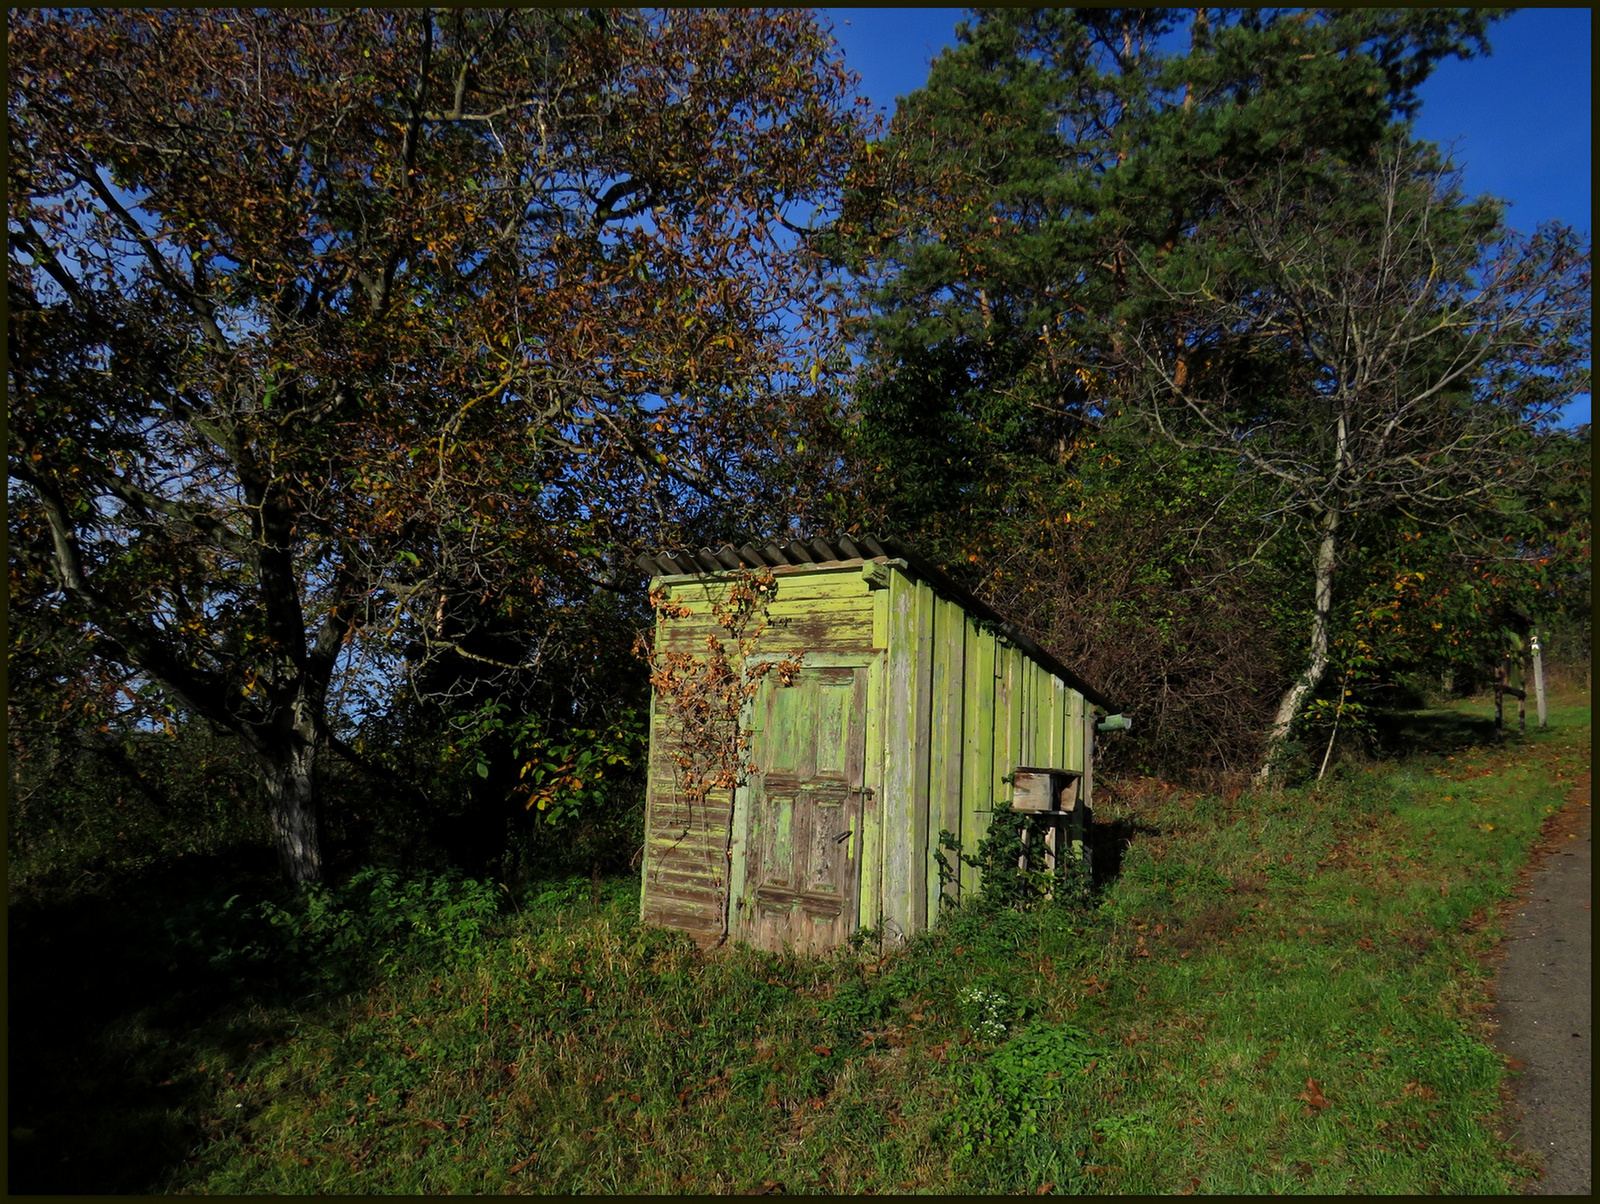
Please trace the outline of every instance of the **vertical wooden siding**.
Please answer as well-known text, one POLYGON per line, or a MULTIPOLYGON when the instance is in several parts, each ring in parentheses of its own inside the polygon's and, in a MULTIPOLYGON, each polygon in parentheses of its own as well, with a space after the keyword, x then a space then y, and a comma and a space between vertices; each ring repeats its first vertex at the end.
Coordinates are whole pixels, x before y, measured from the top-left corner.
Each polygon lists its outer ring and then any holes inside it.
MULTIPOLYGON (((996 641, 969 616, 964 616, 965 672, 963 686, 963 755, 962 790, 959 824, 951 829, 969 856, 986 834, 995 782, 995 716, 997 708, 996 641)), ((958 896, 979 888, 980 880, 977 868, 961 863, 958 896)))
MULTIPOLYGON (((986 835, 995 803, 1008 804, 1011 796, 1010 774, 1020 765, 1082 769, 1083 697, 955 603, 936 598, 929 632, 934 653, 929 682, 928 793, 916 802, 927 809, 926 842, 918 850, 925 879, 919 884, 927 901, 926 924, 935 922, 940 909, 981 888, 981 873, 951 853, 944 854, 957 872, 956 880, 941 891, 937 855, 939 830, 949 830, 969 856, 986 835)), ((889 662, 895 662, 892 631, 889 662)), ((916 828, 912 839, 922 839, 922 828, 916 828)))
MULTIPOLYGON (((857 566, 781 573, 762 653, 860 654, 867 659, 866 766, 861 814, 859 924, 906 937, 936 922, 940 908, 981 887, 980 873, 947 852, 958 878, 941 892, 937 858, 940 829, 951 831, 969 856, 986 835, 993 806, 1011 800, 1010 774, 1021 764, 1082 770, 1085 709, 1082 697, 985 624, 901 570, 891 568, 887 588, 869 590, 857 566)), ((723 891, 739 887, 742 832, 733 832, 734 866, 727 864, 729 799, 716 796, 694 815, 678 801, 664 706, 653 706, 642 918, 687 930, 703 941, 720 936, 723 891)), ((725 581, 674 583, 670 592, 692 614, 658 628, 659 648, 697 652, 717 629, 710 612, 711 590, 726 590, 725 581)))
POLYGON ((937 916, 941 892, 952 901, 959 897, 959 883, 951 883, 941 888, 937 857, 939 835, 943 831, 959 834, 962 824, 963 771, 965 748, 964 712, 965 686, 966 617, 960 608, 940 598, 935 606, 932 675, 932 721, 930 729, 930 810, 929 837, 933 853, 934 871, 928 875, 928 915, 937 916))
MULTIPOLYGON (((646 827, 640 915, 644 921, 687 931, 703 944, 721 938, 725 901, 743 878, 730 863, 730 850, 737 861, 743 850, 737 823, 730 842, 729 821, 737 813, 728 791, 712 791, 704 804, 690 805, 681 795, 674 757, 680 743, 668 724, 667 707, 653 698, 646 803, 646 827)), ((873 605, 858 568, 779 574, 776 596, 767 608, 767 626, 759 642, 759 654, 784 655, 799 652, 871 656, 873 645, 873 605)), ((670 599, 690 612, 685 617, 662 620, 657 627, 657 650, 703 655, 707 636, 725 637, 712 612, 712 601, 726 596, 727 580, 673 582, 668 588, 670 599)), ((725 644, 730 655, 738 652, 725 644)))

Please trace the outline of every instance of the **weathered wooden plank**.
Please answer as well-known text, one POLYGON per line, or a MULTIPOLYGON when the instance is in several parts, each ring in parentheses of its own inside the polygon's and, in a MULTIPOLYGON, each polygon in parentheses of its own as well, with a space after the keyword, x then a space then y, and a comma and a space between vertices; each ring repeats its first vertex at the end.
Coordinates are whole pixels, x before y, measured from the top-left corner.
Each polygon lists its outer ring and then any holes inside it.
POLYGON ((643 922, 684 931, 701 943, 707 943, 720 937, 720 921, 716 906, 698 907, 670 903, 650 907, 643 917, 643 922))
POLYGON ((668 898, 661 898, 653 901, 643 917, 644 922, 694 931, 720 933, 720 906, 714 901, 697 902, 668 898))
POLYGON ((1059 734, 1057 738, 1062 767, 1081 770, 1081 758, 1079 754, 1079 712, 1078 708, 1079 694, 1062 684, 1057 719, 1059 734))
POLYGON ((1034 752, 1048 765, 1055 766, 1052 759, 1050 723, 1053 713, 1053 689, 1055 678, 1030 660, 1030 669, 1035 682, 1034 691, 1036 712, 1031 725, 1034 731, 1034 752))
POLYGON ((670 832, 661 837, 653 837, 647 844, 654 854, 652 872, 670 870, 675 873, 686 873, 708 877, 720 883, 722 879, 721 864, 725 859, 723 854, 724 844, 716 838, 700 843, 692 844, 673 838, 670 832))
POLYGON ((930 806, 928 874, 928 923, 935 923, 944 900, 953 903, 959 899, 959 880, 940 886, 938 834, 942 829, 959 835, 961 824, 962 773, 964 745, 963 718, 964 694, 964 612, 956 604, 940 599, 935 606, 932 682, 932 724, 930 730, 929 800, 930 806))
POLYGON ((652 799, 652 815, 667 822, 679 821, 692 825, 696 832, 724 827, 730 813, 729 802, 726 791, 717 791, 704 801, 692 801, 676 791, 674 781, 674 789, 659 791, 652 799))
POLYGON ((883 853, 880 875, 881 925, 890 940, 910 936, 915 922, 909 894, 913 857, 917 751, 915 721, 917 653, 917 591, 914 582, 903 572, 895 571, 890 581, 886 668, 884 787, 881 802, 883 853))
POLYGON ((700 829, 674 817, 667 817, 656 822, 646 841, 647 847, 660 851, 658 860, 663 864, 670 860, 676 864, 684 859, 696 859, 710 866, 722 855, 726 837, 725 831, 700 829))
POLYGON ((793 649, 799 651, 857 650, 865 652, 873 648, 873 628, 871 610, 865 606, 852 606, 848 609, 825 607, 803 603, 774 604, 769 613, 767 626, 759 637, 761 650, 793 649))
POLYGON ((1049 718, 1049 724, 1052 766, 1060 768, 1073 768, 1067 763, 1070 753, 1065 733, 1065 727, 1071 704, 1070 695, 1061 681, 1051 675, 1049 679, 1052 694, 1049 718))
POLYGON ((847 731, 848 745, 844 761, 844 776, 847 786, 857 794, 856 821, 853 832, 845 841, 844 849, 846 857, 853 865, 857 900, 860 894, 862 829, 868 788, 866 719, 868 711, 871 669, 869 665, 860 667, 853 676, 849 705, 851 721, 847 731))
POLYGON ((1010 785, 1005 779, 1012 769, 1011 734, 1011 687, 1008 670, 1010 662, 1004 642, 996 638, 994 656, 994 715, 990 789, 991 795, 991 810, 1010 800, 1010 785))
POLYGON ((720 896, 720 879, 712 875, 709 870, 700 873, 691 867, 666 866, 658 868, 651 884, 655 886, 658 897, 685 900, 714 900, 720 896))
MULTIPOLYGON (((774 605, 768 617, 768 624, 760 633, 756 650, 760 653, 797 652, 869 652, 875 647, 871 612, 865 607, 837 611, 819 610, 798 603, 791 607, 774 605)), ((657 640, 657 650, 686 653, 699 657, 704 655, 708 635, 722 643, 725 655, 736 656, 738 651, 724 629, 709 618, 698 616, 676 625, 657 640)), ((746 635, 755 633, 753 626, 746 635)))
POLYGON ((714 893, 698 893, 687 891, 679 894, 659 895, 653 899, 649 912, 658 915, 664 912, 677 912, 699 917, 708 922, 720 923, 720 905, 714 893))
POLYGON ((1013 711, 1011 720, 1013 732, 1011 742, 1012 760, 1007 772, 1013 772, 1017 766, 1027 764, 1031 749, 1026 746, 1030 743, 1027 732, 1028 704, 1026 685, 1027 671, 1031 661, 1020 649, 1013 645, 1007 649, 1010 672, 1016 683, 1014 698, 1020 703, 1013 711))
POLYGON ((1074 755, 1074 745, 1077 740, 1077 713, 1074 709, 1075 694, 1060 679, 1056 679, 1056 750, 1057 763, 1064 769, 1079 769, 1072 759, 1074 755))
POLYGON ((1022 657, 1019 662, 1023 681, 1022 740, 1019 763, 1029 765, 1037 764, 1041 752, 1038 748, 1039 688, 1039 675, 1037 666, 1028 657, 1022 657))
MULTIPOLYGON (((862 928, 876 928, 881 921, 881 899, 880 888, 883 850, 882 831, 882 802, 884 787, 884 729, 887 657, 881 655, 874 658, 867 672, 866 727, 860 853, 860 886, 858 900, 858 920, 862 928)), ((886 598, 888 591, 877 591, 886 598)))
MULTIPOLYGON (((973 619, 967 618, 964 623, 964 648, 962 807, 959 829, 955 829, 965 852, 971 856, 987 830, 994 789, 995 641, 992 634, 981 629, 973 619)), ((962 894, 976 891, 981 884, 979 870, 964 863, 960 869, 962 894)))
POLYGON ((1046 680, 1048 676, 1029 658, 1024 656, 1025 670, 1029 679, 1029 712, 1025 717, 1025 727, 1028 734, 1025 738, 1028 756, 1034 760, 1026 763, 1036 763, 1040 759, 1048 760, 1047 732, 1043 721, 1048 705, 1046 697, 1046 680))
POLYGON ((1052 767, 1066 768, 1067 743, 1064 737, 1064 727, 1067 711, 1070 705, 1065 686, 1057 677, 1046 674, 1046 684, 1049 703, 1046 716, 1048 753, 1049 763, 1052 767))
POLYGON ((846 570, 826 571, 779 579, 774 595, 776 602, 825 599, 831 601, 864 601, 870 591, 858 566, 846 570))
POLYGON ((991 769, 991 809, 999 806, 1010 799, 1010 785, 1004 780, 1011 771, 1011 686, 1008 673, 1010 660, 1003 642, 996 638, 994 654, 994 718, 991 769))
MULTIPOLYGON (((761 611, 768 616, 822 611, 844 615, 864 614, 869 611, 872 599, 857 580, 826 590, 791 591, 770 596, 761 611)), ((669 631, 685 625, 717 625, 716 606, 724 600, 725 593, 720 592, 708 597, 702 591, 696 590, 688 596, 674 598, 673 602, 683 613, 673 618, 666 625, 669 631)))
POLYGON ((930 771, 933 746, 931 731, 935 703, 932 688, 932 676, 936 645, 935 616, 938 600, 928 583, 919 581, 916 588, 916 665, 913 736, 915 755, 913 771, 912 850, 907 887, 911 897, 912 933, 926 930, 930 921, 927 873, 930 862, 930 845, 937 829, 930 831, 932 817, 932 798, 930 790, 930 771))
POLYGON ((1067 705, 1062 716, 1063 762, 1065 767, 1082 771, 1085 766, 1082 739, 1082 720, 1084 701, 1080 693, 1067 689, 1066 694, 1067 705))
POLYGON ((1012 773, 1018 765, 1027 764, 1031 750, 1027 722, 1030 710, 1028 695, 1028 659, 1014 646, 1007 649, 1008 670, 1015 684, 1013 695, 1015 706, 1011 715, 1012 735, 1010 746, 1013 760, 1008 768, 1012 773))
POLYGON ((875 589, 871 593, 873 624, 872 646, 876 649, 886 649, 888 645, 888 620, 891 589, 875 589))
POLYGON ((1092 707, 1082 699, 1082 741, 1081 746, 1082 766, 1082 777, 1080 781, 1080 801, 1086 807, 1093 807, 1093 757, 1095 730, 1092 707))
POLYGON ((655 912, 674 907, 707 910, 716 914, 720 924, 721 896, 720 883, 713 883, 671 870, 659 870, 652 882, 653 887, 648 912, 655 912))
MULTIPOLYGON (((806 577, 780 579, 768 597, 768 606, 826 603, 843 606, 865 603, 870 592, 858 568, 833 572, 817 572, 806 577)), ((709 583, 687 583, 671 587, 668 592, 671 600, 697 617, 711 615, 715 604, 724 604, 729 594, 731 581, 719 580, 709 583)))
POLYGON ((682 824, 668 821, 658 825, 647 841, 647 848, 656 852, 656 863, 679 865, 693 863, 714 866, 725 848, 725 832, 693 832, 684 836, 685 828, 682 824))

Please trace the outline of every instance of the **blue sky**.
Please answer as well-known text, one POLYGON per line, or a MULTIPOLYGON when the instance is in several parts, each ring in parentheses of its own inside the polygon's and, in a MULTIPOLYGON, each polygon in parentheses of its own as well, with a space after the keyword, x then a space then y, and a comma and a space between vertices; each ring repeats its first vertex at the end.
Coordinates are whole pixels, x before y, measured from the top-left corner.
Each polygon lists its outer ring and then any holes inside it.
MULTIPOLYGON (((1549 8, 1520 10, 1491 27, 1489 57, 1443 63, 1420 90, 1423 104, 1417 119, 1418 135, 1452 147, 1470 193, 1490 193, 1510 202, 1510 223, 1528 231, 1544 220, 1559 220, 1586 232, 1591 231, 1591 10, 1549 8)), ((923 85, 930 61, 955 40, 954 29, 966 10, 950 8, 862 9, 822 9, 845 53, 847 64, 861 76, 861 91, 888 115, 897 99, 923 85)), ((1589 398, 1583 397, 1568 408, 1568 422, 1589 421, 1589 398)))

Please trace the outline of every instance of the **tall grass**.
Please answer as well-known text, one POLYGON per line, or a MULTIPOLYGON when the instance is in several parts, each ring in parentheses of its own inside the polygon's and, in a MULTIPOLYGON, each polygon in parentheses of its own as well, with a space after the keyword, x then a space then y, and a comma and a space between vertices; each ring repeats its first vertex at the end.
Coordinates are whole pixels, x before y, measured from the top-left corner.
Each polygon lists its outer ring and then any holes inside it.
MULTIPOLYGON (((148 1189, 196 1193, 681 1192, 1509 1192, 1532 1172, 1493 1132, 1503 1066, 1484 1038, 1484 952, 1497 936, 1486 922, 1574 768, 1587 766, 1587 707, 1566 707, 1550 732, 1389 766, 1348 766, 1315 788, 1223 798, 1151 791, 1107 805, 1105 818, 1138 826, 1118 879, 1079 909, 967 907, 899 952, 864 945, 826 959, 696 948, 681 935, 638 925, 636 882, 575 880, 529 892, 480 924, 492 887, 452 878, 414 887, 376 877, 291 919, 255 912, 248 957, 198 922, 178 944, 185 965, 228 985, 209 1025, 175 1032, 154 1009, 108 1026, 107 1046, 142 1050, 177 1104, 172 1155, 148 1189), (305 950, 354 967, 351 977, 295 977, 283 969, 305 950)), ((41 1169, 30 1189, 52 1190, 41 1169)))

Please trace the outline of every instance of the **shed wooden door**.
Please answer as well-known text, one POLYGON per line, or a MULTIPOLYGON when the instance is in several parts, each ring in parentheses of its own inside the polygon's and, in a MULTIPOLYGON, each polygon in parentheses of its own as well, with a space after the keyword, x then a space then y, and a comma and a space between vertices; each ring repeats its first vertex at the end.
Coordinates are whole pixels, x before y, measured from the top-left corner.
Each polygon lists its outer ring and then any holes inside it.
POLYGON ((862 793, 865 753, 866 667, 806 668, 786 687, 773 674, 764 681, 757 701, 761 725, 755 736, 756 775, 751 783, 745 888, 737 907, 736 932, 740 939, 761 949, 821 952, 841 945, 855 926, 860 875, 862 793))

